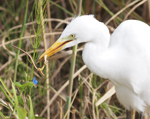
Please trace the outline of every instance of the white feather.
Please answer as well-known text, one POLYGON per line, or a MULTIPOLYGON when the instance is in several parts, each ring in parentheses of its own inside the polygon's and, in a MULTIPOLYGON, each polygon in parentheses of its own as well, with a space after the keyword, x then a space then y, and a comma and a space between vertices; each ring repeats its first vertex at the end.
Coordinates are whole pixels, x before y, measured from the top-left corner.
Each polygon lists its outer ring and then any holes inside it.
POLYGON ((86 42, 83 52, 83 59, 88 68, 94 73, 101 77, 110 79, 114 83, 117 97, 121 104, 128 110, 132 109, 143 112, 150 106, 150 27, 146 24, 140 21, 134 20, 129 20, 122 22, 110 37, 108 28, 101 22, 97 21, 93 16, 89 15, 85 15, 80 17, 75 18, 66 28, 63 32, 60 38, 66 37, 71 34, 76 34, 76 41, 67 44, 67 47, 75 45, 82 42, 86 42))

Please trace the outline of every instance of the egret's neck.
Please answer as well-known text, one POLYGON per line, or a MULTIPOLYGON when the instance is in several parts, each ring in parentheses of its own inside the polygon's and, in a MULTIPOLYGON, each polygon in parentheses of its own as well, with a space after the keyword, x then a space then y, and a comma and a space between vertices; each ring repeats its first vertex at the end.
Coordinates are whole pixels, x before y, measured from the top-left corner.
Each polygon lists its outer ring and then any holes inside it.
POLYGON ((106 39, 106 41, 102 41, 102 39, 100 42, 96 42, 99 40, 95 40, 94 42, 89 42, 85 44, 82 56, 83 58, 84 63, 85 63, 90 70, 94 73, 104 78, 108 78, 106 73, 108 73, 107 70, 108 66, 109 68, 107 61, 104 60, 102 56, 102 54, 106 52, 108 47, 109 41, 109 39, 106 39), (106 68, 106 72, 105 70, 106 68))

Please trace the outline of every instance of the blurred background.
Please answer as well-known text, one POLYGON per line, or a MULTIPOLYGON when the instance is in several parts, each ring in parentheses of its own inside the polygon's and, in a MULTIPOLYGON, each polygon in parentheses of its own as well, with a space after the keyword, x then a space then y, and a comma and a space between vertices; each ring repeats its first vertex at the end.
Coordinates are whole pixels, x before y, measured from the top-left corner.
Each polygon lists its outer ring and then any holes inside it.
MULTIPOLYGON (((82 59, 82 52, 84 44, 78 45, 75 66, 71 69, 72 59, 71 61, 72 47, 64 50, 49 58, 48 62, 43 71, 44 75, 41 74, 36 68, 31 60, 26 54, 30 55, 35 64, 38 68, 43 66, 43 62, 36 64, 36 62, 41 54, 57 40, 65 27, 73 18, 79 15, 86 15, 93 14, 96 19, 105 23, 112 34, 114 30, 122 21, 129 19, 135 19, 143 21, 150 25, 150 0, 4 0, 0 2, 0 117, 5 119, 15 118, 23 116, 22 119, 26 117, 30 118, 53 119, 62 119, 68 116, 64 115, 69 112, 65 111, 68 94, 68 90, 72 90, 72 94, 69 97, 71 98, 70 111, 70 119, 124 119, 126 115, 125 110, 123 107, 118 101, 115 95, 111 96, 108 96, 107 100, 98 106, 94 104, 114 85, 107 79, 103 79, 91 73, 86 67, 82 59), (72 75, 73 85, 72 89, 69 87, 69 75, 72 75), (12 44, 24 50, 24 52, 21 51, 12 46, 12 44), (70 72, 74 69, 73 73, 70 72)), ((137 118, 138 114, 135 116, 133 110, 133 118, 137 118)), ((143 118, 148 119, 148 116, 143 118)))

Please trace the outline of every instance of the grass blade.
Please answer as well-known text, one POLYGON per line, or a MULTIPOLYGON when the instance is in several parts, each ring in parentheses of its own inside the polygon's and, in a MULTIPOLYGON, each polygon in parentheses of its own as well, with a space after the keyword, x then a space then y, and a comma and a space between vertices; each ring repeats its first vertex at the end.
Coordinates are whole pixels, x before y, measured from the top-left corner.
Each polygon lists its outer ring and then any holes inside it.
POLYGON ((34 114, 33 107, 31 97, 29 96, 30 108, 30 115, 29 119, 36 119, 34 118, 34 114))
MULTIPOLYGON (((11 98, 10 100, 13 99, 13 98, 9 90, 5 84, 4 83, 2 79, 0 77, 0 82, 1 82, 5 90, 7 91, 8 95, 6 97, 9 95, 11 98)), ((1 89, 3 89, 2 86, 1 89)), ((13 104, 13 103, 12 102, 12 104, 13 104)))
MULTIPOLYGON (((21 31, 20 38, 19 42, 18 47, 21 48, 21 39, 25 30, 26 26, 25 28, 26 19, 27 20, 28 6, 28 0, 27 0, 26 7, 25 14, 22 26, 21 31)), ((20 53, 20 50, 17 51, 16 60, 15 67, 14 76, 13 79, 15 83, 16 81, 17 70, 18 64, 18 57, 20 53)))
POLYGON ((2 119, 6 119, 2 112, 0 112, 0 117, 1 115, 2 119))

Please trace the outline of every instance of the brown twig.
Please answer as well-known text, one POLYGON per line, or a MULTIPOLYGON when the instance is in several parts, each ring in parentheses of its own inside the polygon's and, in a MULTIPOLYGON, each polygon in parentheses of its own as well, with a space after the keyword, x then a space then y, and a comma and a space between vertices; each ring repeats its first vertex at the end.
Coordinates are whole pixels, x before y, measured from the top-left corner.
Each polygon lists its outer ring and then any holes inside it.
POLYGON ((141 0, 137 0, 135 1, 134 1, 129 4, 123 8, 110 18, 105 24, 106 25, 112 20, 125 10, 131 6, 135 4, 141 0))
POLYGON ((125 21, 131 13, 138 7, 146 2, 148 0, 144 0, 140 2, 131 9, 126 15, 124 19, 125 21))
POLYGON ((30 54, 25 51, 24 50, 19 48, 16 46, 15 47, 12 43, 12 46, 20 50, 26 54, 27 56, 28 54, 28 56, 31 60, 36 70, 38 71, 44 76, 43 72, 41 71, 44 69, 45 65, 45 62, 44 64, 41 68, 37 68, 37 67, 34 62, 33 59, 30 54))
MULTIPOLYGON (((40 116, 43 116, 48 107, 54 102, 52 101, 56 101, 55 100, 60 93, 68 86, 69 82, 69 80, 62 86, 61 87, 52 98, 48 105, 47 105, 41 113, 40 116)), ((86 67, 85 65, 83 66, 75 73, 74 72, 73 78, 77 77, 86 67)), ((86 80, 86 79, 82 82, 83 84, 86 80)), ((88 78, 88 77, 87 76, 87 78, 88 78)))
MULTIPOLYGON (((0 48, 1 47, 4 45, 8 45, 10 43, 14 42, 19 41, 20 38, 15 38, 17 39, 13 39, 10 41, 5 42, 2 44, 0 44, 0 48)), ((45 36, 54 35, 59 35, 63 32, 55 32, 51 33, 45 33, 45 36)), ((21 38, 21 40, 27 39, 28 38, 32 38, 36 37, 36 35, 32 35, 30 36, 26 36, 21 38)))

